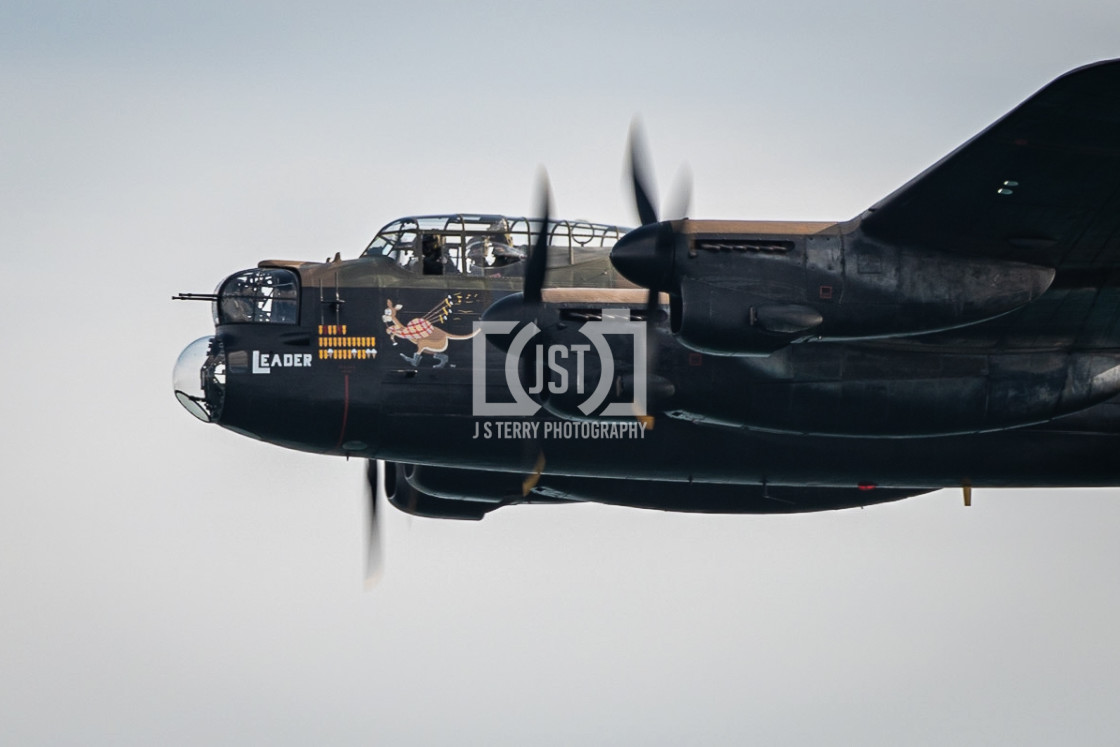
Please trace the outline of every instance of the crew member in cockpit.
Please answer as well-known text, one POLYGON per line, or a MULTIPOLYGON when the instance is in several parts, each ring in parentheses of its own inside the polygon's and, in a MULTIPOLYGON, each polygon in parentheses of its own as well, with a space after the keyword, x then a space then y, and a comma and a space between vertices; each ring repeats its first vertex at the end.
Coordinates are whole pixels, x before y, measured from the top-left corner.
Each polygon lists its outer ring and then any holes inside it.
POLYGON ((440 275, 445 274, 446 270, 447 259, 443 251, 443 241, 441 236, 437 234, 425 234, 422 238, 422 272, 426 275, 440 275))
POLYGON ((489 238, 492 256, 491 266, 500 267, 514 263, 524 258, 524 254, 513 247, 513 241, 506 218, 502 218, 490 226, 489 230, 493 232, 489 238))
MULTIPOLYGON (((473 240, 468 244, 468 258, 472 260, 474 266, 484 271, 494 270, 521 261, 525 256, 523 252, 513 246, 513 239, 508 227, 507 221, 503 218, 488 227, 488 234, 473 240)), ((486 272, 496 277, 501 274, 486 272)))

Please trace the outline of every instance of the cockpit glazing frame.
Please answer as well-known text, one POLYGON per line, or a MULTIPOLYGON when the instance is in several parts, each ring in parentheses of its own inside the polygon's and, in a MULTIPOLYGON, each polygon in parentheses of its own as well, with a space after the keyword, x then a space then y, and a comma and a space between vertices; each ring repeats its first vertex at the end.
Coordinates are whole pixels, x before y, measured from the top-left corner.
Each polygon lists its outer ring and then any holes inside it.
MULTIPOLYGON (((408 217, 393 221, 380 230, 363 253, 362 257, 381 256, 389 257, 406 270, 419 274, 460 274, 474 276, 487 276, 503 270, 512 274, 523 272, 523 262, 542 227, 542 219, 483 214, 452 214, 408 217)), ((569 265, 605 256, 629 228, 585 221, 549 220, 546 228, 549 239, 549 265, 553 267, 569 265)))

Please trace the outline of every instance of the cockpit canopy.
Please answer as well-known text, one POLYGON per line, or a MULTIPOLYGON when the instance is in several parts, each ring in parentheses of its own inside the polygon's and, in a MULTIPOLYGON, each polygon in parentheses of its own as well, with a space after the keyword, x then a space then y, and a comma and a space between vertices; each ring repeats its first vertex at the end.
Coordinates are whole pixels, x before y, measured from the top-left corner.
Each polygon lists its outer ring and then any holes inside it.
MULTIPOLYGON (((542 225, 541 219, 495 215, 458 214, 452 215, 400 218, 382 228, 361 256, 387 256, 404 268, 418 274, 462 274, 476 276, 520 275, 524 272, 524 262, 542 225)), ((554 267, 574 264, 604 255, 628 229, 617 226, 580 221, 550 220, 547 226, 549 241, 549 265, 554 267)))

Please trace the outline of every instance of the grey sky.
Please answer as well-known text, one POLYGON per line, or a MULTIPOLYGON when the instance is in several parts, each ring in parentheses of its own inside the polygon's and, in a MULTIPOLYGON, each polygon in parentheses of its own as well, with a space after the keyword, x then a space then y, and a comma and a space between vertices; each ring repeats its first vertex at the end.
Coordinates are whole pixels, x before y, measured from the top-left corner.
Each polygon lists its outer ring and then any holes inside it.
POLYGON ((170 396, 170 369, 180 349, 212 328, 206 307, 168 301, 175 291, 209 291, 224 275, 268 257, 354 256, 379 226, 403 214, 454 211, 530 212, 537 164, 549 167, 558 214, 628 224, 635 219, 620 183, 626 130, 636 112, 643 116, 663 191, 683 160, 694 170, 694 217, 841 219, 857 214, 1067 69, 1116 55, 1117 3, 1077 1, 1045 8, 1010 2, 788 4, 672 3, 374 3, 36 3, 0 4, 0 239, 8 282, 0 307, 9 325, 3 373, 0 527, 0 741, 12 744, 624 744, 1111 744, 1120 726, 1118 491, 978 491, 969 511, 949 492, 871 509, 800 517, 683 517, 598 506, 508 508, 472 525, 387 516, 387 575, 375 594, 362 594, 362 465, 283 451, 193 421, 170 396))

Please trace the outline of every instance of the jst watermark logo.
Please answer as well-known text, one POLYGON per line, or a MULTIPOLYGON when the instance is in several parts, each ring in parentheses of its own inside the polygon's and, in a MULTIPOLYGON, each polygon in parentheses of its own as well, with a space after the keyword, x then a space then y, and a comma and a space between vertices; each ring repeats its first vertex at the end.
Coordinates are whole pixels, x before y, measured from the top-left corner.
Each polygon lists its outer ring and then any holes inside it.
POLYGON ((486 342, 489 336, 509 336, 519 324, 512 321, 475 322, 474 327, 479 333, 473 337, 473 415, 481 417, 532 417, 541 407, 534 396, 553 396, 562 396, 585 416, 597 414, 602 417, 634 417, 646 414, 646 331, 644 322, 614 320, 585 323, 578 329, 585 341, 546 344, 536 339, 541 330, 533 323, 524 326, 513 338, 504 356, 504 381, 512 401, 487 401, 487 354, 504 355, 486 342), (626 366, 633 374, 627 378, 631 385, 622 388, 616 374, 615 356, 608 340, 609 336, 631 339, 632 365, 626 366), (519 370, 519 363, 529 348, 527 360, 535 361, 535 370, 527 377, 532 383, 527 387, 523 385, 519 370), (622 390, 633 393, 632 400, 611 402, 603 407, 610 394, 622 390))

